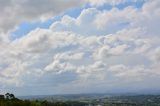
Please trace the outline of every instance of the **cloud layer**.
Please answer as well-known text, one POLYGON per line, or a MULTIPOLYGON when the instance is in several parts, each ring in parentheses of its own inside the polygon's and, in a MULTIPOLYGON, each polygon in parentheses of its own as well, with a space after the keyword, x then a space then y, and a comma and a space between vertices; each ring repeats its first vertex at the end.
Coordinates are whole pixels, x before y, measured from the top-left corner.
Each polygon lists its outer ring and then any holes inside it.
MULTIPOLYGON (((108 92, 134 91, 138 90, 160 88, 158 84, 160 79, 159 77, 160 73, 159 71, 160 67, 160 52, 159 41, 160 33, 158 29, 160 16, 159 13, 160 9, 159 6, 160 2, 156 0, 145 2, 141 8, 136 8, 131 6, 121 9, 114 7, 110 10, 100 10, 95 7, 83 9, 80 15, 76 18, 66 15, 59 21, 54 22, 49 29, 40 29, 38 28, 32 31, 28 34, 20 38, 13 41, 9 40, 6 42, 0 42, 0 86, 1 89, 8 89, 16 87, 27 93, 32 93, 25 89, 26 87, 31 88, 34 92, 34 88, 39 88, 39 92, 35 92, 35 94, 44 93, 47 89, 48 93, 65 93, 98 92, 108 92)), ((1 13, 0 25, 3 30, 7 29, 16 25, 20 20, 37 19, 38 17, 42 17, 49 13, 52 16, 69 7, 75 6, 76 2, 75 1, 65 2, 47 0, 47 8, 40 5, 35 9, 36 1, 23 1, 19 2, 15 0, 8 2, 2 1, 3 7, 0 6, 5 11, 1 13), (4 26, 4 14, 8 14, 10 8, 14 8, 11 10, 20 10, 17 12, 13 12, 13 17, 7 17, 12 19, 12 22, 16 17, 16 21, 13 23, 7 22, 4 26), (21 3, 24 4, 23 9, 19 7, 21 3), (52 5, 50 4, 56 4, 56 7, 52 5), (13 3, 17 3, 12 7, 13 3), (57 6, 64 4, 63 6, 57 6), (53 12, 49 10, 55 10, 53 12), (16 16, 20 14, 20 17, 16 16)), ((43 0, 38 4, 45 4, 43 0)), ((102 2, 108 2, 108 0, 103 0, 102 2)), ((17 94, 26 94, 24 93, 18 92, 17 94)), ((6 34, 2 34, 2 38, 6 34)))

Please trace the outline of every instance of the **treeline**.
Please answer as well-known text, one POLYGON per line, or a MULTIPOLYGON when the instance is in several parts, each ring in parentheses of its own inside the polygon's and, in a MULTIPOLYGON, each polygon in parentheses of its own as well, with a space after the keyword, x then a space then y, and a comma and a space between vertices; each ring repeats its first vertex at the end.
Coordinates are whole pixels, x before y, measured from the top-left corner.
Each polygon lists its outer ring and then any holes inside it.
POLYGON ((14 96, 14 94, 7 93, 4 95, 0 95, 0 106, 43 106, 40 102, 36 101, 22 100, 19 99, 14 96))
POLYGON ((4 95, 0 95, 0 106, 85 106, 88 104, 74 101, 69 101, 63 102, 59 101, 58 103, 58 101, 54 102, 42 101, 35 100, 33 101, 27 100, 21 100, 15 97, 14 94, 7 93, 4 95))

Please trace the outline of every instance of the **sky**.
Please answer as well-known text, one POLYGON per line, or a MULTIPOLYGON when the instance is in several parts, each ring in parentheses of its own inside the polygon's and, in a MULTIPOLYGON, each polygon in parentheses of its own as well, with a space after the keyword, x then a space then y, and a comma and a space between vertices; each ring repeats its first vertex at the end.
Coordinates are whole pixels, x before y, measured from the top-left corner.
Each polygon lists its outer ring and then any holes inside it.
POLYGON ((139 92, 160 90, 160 29, 159 31, 160 23, 160 0, 0 0, 0 11, 1 9, 0 18, 0 93, 4 94, 4 93, 9 92, 19 96, 30 95, 40 95, 63 94, 95 93, 116 93, 139 92))

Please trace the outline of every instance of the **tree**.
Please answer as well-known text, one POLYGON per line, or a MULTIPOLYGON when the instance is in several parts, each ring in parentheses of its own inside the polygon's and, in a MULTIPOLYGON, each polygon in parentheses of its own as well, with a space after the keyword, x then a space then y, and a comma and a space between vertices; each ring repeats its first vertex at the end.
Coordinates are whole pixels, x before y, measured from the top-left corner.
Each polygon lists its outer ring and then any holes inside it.
POLYGON ((7 93, 6 92, 5 97, 8 101, 10 99, 10 95, 11 94, 7 93))
POLYGON ((15 100, 15 98, 14 94, 9 94, 11 100, 12 99, 13 100, 14 98, 15 100))
POLYGON ((7 93, 6 92, 5 97, 7 100, 12 100, 16 99, 14 95, 14 94, 7 93))

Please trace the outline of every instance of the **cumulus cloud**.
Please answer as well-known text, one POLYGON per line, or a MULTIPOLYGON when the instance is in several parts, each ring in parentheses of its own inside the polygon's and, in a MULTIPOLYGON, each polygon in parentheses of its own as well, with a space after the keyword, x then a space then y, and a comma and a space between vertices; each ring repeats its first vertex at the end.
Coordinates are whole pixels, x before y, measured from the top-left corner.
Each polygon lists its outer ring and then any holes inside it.
POLYGON ((48 71, 55 72, 53 71, 60 73, 62 72, 75 70, 74 66, 73 66, 70 64, 66 63, 62 63, 56 60, 52 62, 52 63, 45 67, 45 70, 48 71))
POLYGON ((121 29, 122 29, 129 24, 130 20, 134 18, 134 14, 136 14, 136 9, 131 8, 127 8, 122 11, 118 10, 119 9, 114 8, 110 11, 101 11, 95 8, 90 8, 88 9, 84 9, 81 13, 77 18, 73 18, 68 16, 64 16, 61 21, 58 21, 53 24, 52 23, 51 29, 55 30, 56 31, 71 31, 79 34, 86 35, 101 35, 106 34, 113 33, 121 29), (127 12, 128 16, 125 15, 127 12))
POLYGON ((95 55, 94 53, 95 58, 98 58, 102 60, 111 57, 109 56, 114 56, 124 54, 126 52, 126 48, 129 48, 127 46, 129 45, 119 45, 115 47, 112 47, 112 48, 107 45, 105 45, 101 47, 97 50, 99 51, 96 51, 95 55))
MULTIPOLYGON (((127 7, 123 9, 112 8, 111 10, 102 11, 95 8, 89 8, 82 10, 81 14, 76 18, 65 15, 61 20, 53 23, 49 29, 36 29, 24 36, 13 41, 5 42, 0 45, 0 66, 0 83, 3 87, 12 86, 30 86, 39 87, 45 85, 50 88, 54 88, 59 92, 64 91, 68 92, 72 90, 73 92, 84 87, 84 91, 95 87, 94 91, 100 90, 104 91, 105 88, 112 89, 115 87, 119 87, 119 88, 135 86, 143 87, 147 87, 146 82, 153 82, 153 87, 157 86, 159 79, 159 50, 159 31, 154 29, 159 25, 158 21, 159 17, 158 12, 159 14, 159 1, 148 1, 139 9, 132 7, 127 7), (154 80, 158 80, 155 83, 154 80)), ((31 10, 20 10, 23 11, 27 11, 28 14, 33 14, 30 19, 39 17, 40 16, 47 11, 44 6, 40 11, 41 13, 34 14, 29 12, 31 10)), ((16 8, 19 8, 19 3, 31 6, 31 8, 37 8, 31 5, 29 1, 19 1, 16 8)), ((58 10, 54 13, 58 13, 66 8, 70 7, 69 3, 65 8, 58 10)), ((3 5, 12 5, 6 2, 3 2, 3 5)), ((53 1, 48 1, 48 3, 53 3, 53 1)), ((55 1, 54 2, 58 3, 61 1, 55 1)), ((36 3, 34 0, 34 6, 36 3)), ((29 17, 30 15, 24 16, 29 17)))
POLYGON ((54 16, 57 14, 58 14, 69 8, 73 7, 80 4, 78 1, 74 0, 67 0, 69 1, 63 0, 33 0, 35 1, 29 0, 20 0, 22 1, 16 0, 10 0, 4 1, 6 0, 1 0, 0 3, 0 7, 1 11, 0 16, 0 27, 1 27, 0 31, 4 31, 6 32, 10 30, 14 29, 14 27, 22 22, 27 21, 32 21, 32 22, 36 20, 36 21, 41 20, 45 20, 54 16))
POLYGON ((60 32, 61 33, 55 32, 53 32, 49 30, 41 29, 37 29, 33 31, 26 36, 23 37, 23 38, 15 40, 16 41, 13 41, 11 45, 15 47, 18 50, 24 50, 24 51, 33 53, 34 52, 38 52, 47 51, 51 49, 49 48, 57 48, 69 45, 72 43, 74 43, 75 38, 74 34, 67 32, 62 33, 60 32), (26 48, 25 50, 23 49, 26 48), (42 44, 44 45, 41 45, 42 44))

